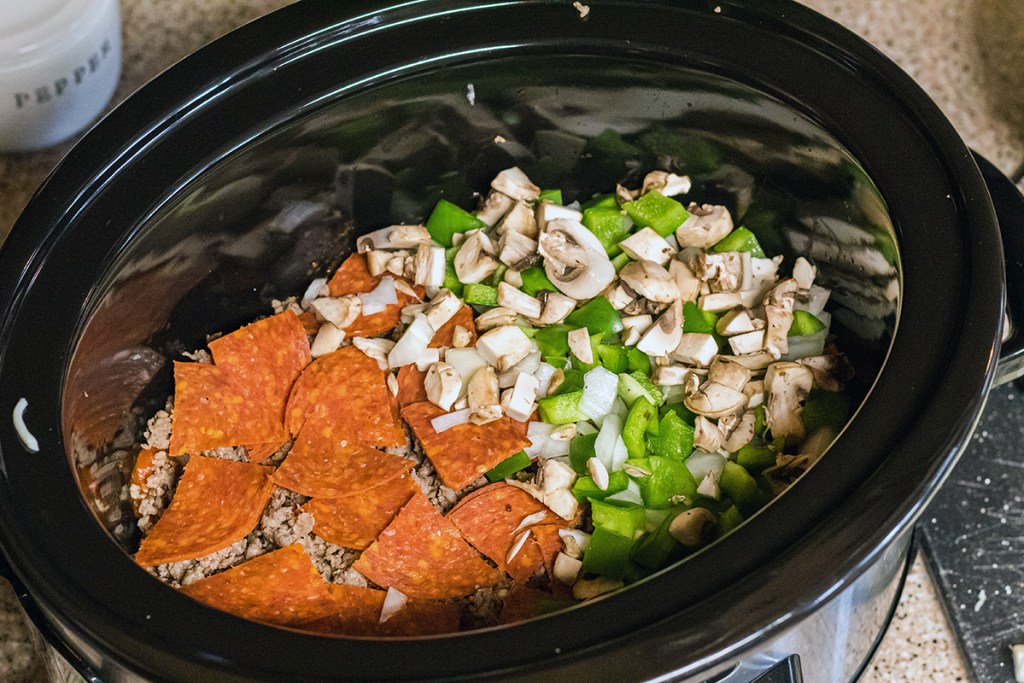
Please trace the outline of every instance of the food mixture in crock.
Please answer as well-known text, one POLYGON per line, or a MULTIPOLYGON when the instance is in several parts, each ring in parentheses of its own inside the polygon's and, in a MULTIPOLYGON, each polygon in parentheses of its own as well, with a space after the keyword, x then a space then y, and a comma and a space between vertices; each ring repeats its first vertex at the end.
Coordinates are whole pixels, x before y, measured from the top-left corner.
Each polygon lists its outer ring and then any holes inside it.
POLYGON ((847 420, 849 365, 829 336, 828 290, 815 284, 816 267, 802 256, 791 263, 766 255, 753 231, 735 225, 727 207, 679 201, 691 191, 689 178, 655 170, 635 189, 620 188, 582 204, 563 205, 559 190, 541 190, 517 167, 499 173, 475 214, 441 199, 424 225, 394 225, 364 235, 330 279, 313 280, 301 298, 275 303, 275 314, 218 338, 174 366, 175 393, 149 422, 130 490, 143 539, 134 559, 160 579, 211 606, 263 622, 337 635, 402 636, 442 633, 516 621, 618 589, 725 535, 780 492, 821 455, 847 420))

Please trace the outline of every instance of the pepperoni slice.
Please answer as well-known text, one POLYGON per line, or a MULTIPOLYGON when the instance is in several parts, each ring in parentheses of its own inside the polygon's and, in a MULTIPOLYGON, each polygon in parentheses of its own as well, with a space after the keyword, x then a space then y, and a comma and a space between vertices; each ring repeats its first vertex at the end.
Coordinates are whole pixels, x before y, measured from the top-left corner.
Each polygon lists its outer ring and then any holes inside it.
POLYGON ((332 427, 336 434, 345 434, 349 440, 378 447, 407 445, 406 436, 397 413, 397 406, 386 384, 386 373, 380 370, 376 362, 351 345, 321 357, 308 366, 296 381, 288 401, 286 412, 286 426, 291 434, 296 435, 307 420, 315 420, 320 424, 332 427))
POLYGON ((477 338, 474 322, 472 309, 468 305, 464 305, 453 317, 436 331, 430 342, 429 347, 439 348, 453 346, 453 338, 455 327, 459 325, 470 332, 470 343, 466 346, 475 346, 477 338))
POLYGON ((452 603, 430 600, 410 599, 384 622, 380 623, 381 612, 386 598, 386 591, 349 585, 331 584, 329 588, 336 602, 337 613, 302 626, 306 629, 332 635, 379 637, 383 636, 398 637, 433 635, 458 631, 460 612, 458 606, 452 603))
POLYGON ((402 415, 416 435, 445 485, 455 490, 461 490, 503 460, 530 445, 530 440, 526 437, 527 424, 505 417, 484 425, 462 424, 437 433, 431 424, 432 419, 446 412, 428 401, 408 405, 402 409, 402 415))
POLYGON ((303 506, 303 510, 312 514, 315 520, 313 532, 334 545, 363 550, 372 543, 418 489, 408 472, 377 485, 360 492, 336 498, 315 498, 303 506))
MULTIPOLYGON (((344 261, 329 281, 328 286, 331 296, 338 297, 350 294, 358 294, 370 292, 377 286, 383 276, 372 276, 369 271, 365 254, 354 253, 344 261)), ((393 329, 399 322, 401 309, 405 306, 419 301, 399 289, 396 295, 399 303, 388 305, 385 310, 368 316, 361 315, 345 329, 347 337, 369 337, 378 336, 393 329)), ((417 288, 418 295, 423 296, 422 288, 417 288)))
POLYGON ((520 583, 525 583, 539 570, 546 567, 544 550, 550 551, 550 540, 548 531, 543 532, 545 543, 543 547, 537 542, 542 538, 535 532, 546 527, 553 529, 555 538, 559 540, 558 552, 562 547, 557 531, 563 520, 526 491, 499 481, 479 489, 460 501, 446 516, 467 541, 520 583))
POLYGON ((511 587, 503 605, 498 624, 509 624, 519 622, 569 606, 574 603, 571 599, 557 597, 540 590, 522 585, 516 584, 511 587))
POLYGON ((392 587, 413 598, 448 598, 468 595, 478 587, 494 585, 502 579, 500 573, 485 562, 422 494, 416 494, 373 543, 366 549, 352 567, 380 586, 392 587))
POLYGON ((416 403, 423 402, 428 400, 424 382, 426 373, 419 370, 415 364, 408 364, 400 368, 397 374, 398 390, 397 396, 398 404, 402 407, 416 403))
POLYGON ((337 609, 334 597, 301 545, 296 543, 255 558, 232 568, 183 587, 182 592, 203 603, 245 618, 277 625, 296 626, 334 614, 337 609))
POLYGON ((189 460, 168 508, 143 540, 134 560, 141 566, 151 566, 198 558, 220 550, 243 538, 255 528, 273 492, 274 484, 268 479, 268 469, 258 465, 193 455, 189 460))

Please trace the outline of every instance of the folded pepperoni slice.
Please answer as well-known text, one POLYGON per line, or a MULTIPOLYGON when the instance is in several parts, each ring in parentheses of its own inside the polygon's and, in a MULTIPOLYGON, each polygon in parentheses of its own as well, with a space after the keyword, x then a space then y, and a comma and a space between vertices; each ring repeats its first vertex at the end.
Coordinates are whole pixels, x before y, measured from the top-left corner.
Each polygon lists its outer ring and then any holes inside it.
POLYGON ((540 590, 522 585, 516 584, 511 587, 502 607, 498 624, 510 624, 519 622, 573 605, 573 600, 569 598, 559 597, 540 590))
POLYGON ((406 445, 406 438, 394 399, 387 387, 385 372, 379 369, 377 362, 352 346, 347 346, 319 358, 305 369, 293 386, 286 408, 286 425, 290 434, 297 435, 305 422, 311 420, 333 427, 337 434, 345 434, 349 440, 377 447, 406 445))
POLYGON ((440 433, 436 432, 431 423, 432 419, 446 412, 428 401, 408 405, 402 409, 402 416, 413 430, 445 485, 455 490, 460 490, 477 479, 500 462, 531 444, 526 435, 528 425, 506 417, 484 425, 464 424, 452 427, 440 433))
POLYGON ((337 608, 333 595, 300 544, 293 544, 243 563, 225 571, 185 586, 181 590, 187 595, 210 606, 245 618, 277 625, 296 626, 334 614, 337 608))
POLYGON ((464 305, 453 317, 436 331, 430 342, 429 347, 437 348, 453 346, 453 338, 455 327, 460 326, 467 330, 470 334, 470 342, 466 346, 475 346, 477 338, 474 322, 472 309, 468 305, 464 305))
POLYGON ((408 459, 371 448, 351 439, 347 430, 333 425, 321 418, 305 422, 285 460, 272 476, 273 481, 280 486, 310 497, 336 497, 360 494, 405 474, 414 463, 408 459))
POLYGON ((446 516, 464 538, 519 583, 524 583, 542 568, 546 568, 544 551, 550 551, 550 536, 545 530, 543 547, 537 542, 541 539, 535 532, 546 527, 554 530, 554 537, 558 539, 557 528, 564 525, 564 521, 526 491, 499 481, 482 488, 465 497, 446 516))
MULTIPOLYGON (((350 294, 358 294, 370 292, 377 286, 383 276, 372 276, 369 271, 365 254, 351 254, 341 265, 329 281, 328 286, 331 296, 338 297, 350 294)), ((405 306, 421 300, 410 296, 399 288, 395 295, 399 303, 388 305, 384 311, 370 315, 361 315, 345 329, 347 337, 370 337, 380 335, 393 329, 399 322, 401 309, 405 306)), ((422 288, 418 288, 418 294, 422 297, 422 288)))
POLYGON ((398 389, 397 396, 398 404, 402 407, 416 403, 423 402, 428 400, 424 382, 426 373, 419 370, 415 364, 408 364, 400 368, 397 374, 398 389))
POLYGON ((268 476, 268 469, 258 465, 193 455, 187 464, 168 508, 143 540, 134 560, 141 566, 151 566, 198 558, 220 550, 243 538, 255 528, 275 488, 268 476))
POLYGON ((353 585, 329 584, 329 588, 336 602, 338 610, 336 614, 302 625, 305 629, 332 635, 380 637, 403 637, 433 635, 458 631, 460 610, 454 603, 419 599, 409 599, 381 624, 380 619, 387 592, 353 585))
POLYGON ((302 509, 314 516, 315 522, 312 532, 331 543, 345 547, 362 550, 372 543, 418 489, 412 478, 406 471, 399 476, 357 493, 335 498, 315 498, 304 505, 302 509))
POLYGON ((411 598, 448 598, 468 595, 478 587, 494 585, 501 580, 501 574, 485 562, 422 494, 415 494, 372 545, 368 547, 354 564, 354 568, 375 583, 384 587, 393 587, 411 598))

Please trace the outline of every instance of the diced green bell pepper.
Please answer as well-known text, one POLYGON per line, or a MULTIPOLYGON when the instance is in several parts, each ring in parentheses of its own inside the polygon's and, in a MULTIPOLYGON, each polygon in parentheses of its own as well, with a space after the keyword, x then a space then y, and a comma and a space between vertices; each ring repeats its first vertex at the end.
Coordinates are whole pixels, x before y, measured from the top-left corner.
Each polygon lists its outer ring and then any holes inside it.
POLYGON ((628 503, 624 504, 608 502, 600 500, 592 500, 591 505, 592 518, 595 529, 600 528, 631 538, 636 535, 637 530, 643 530, 645 525, 645 515, 643 506, 628 503))
POLYGON ((603 334, 614 334, 619 332, 624 328, 619 314, 605 297, 599 296, 578 308, 567 316, 564 323, 576 327, 586 327, 590 335, 603 334))
POLYGON ((654 455, 685 460, 693 452, 694 432, 694 427, 686 422, 675 410, 669 410, 661 417, 658 436, 649 440, 654 455))
POLYGON ((720 538, 739 526, 744 520, 744 516, 735 505, 732 505, 718 515, 718 524, 716 528, 716 538, 720 538))
POLYGON ((756 436, 764 438, 767 424, 766 421, 766 413, 764 404, 763 403, 756 406, 754 410, 755 420, 754 431, 756 436))
POLYGON ((569 331, 573 328, 568 325, 562 324, 555 324, 546 326, 538 330, 534 338, 543 357, 544 356, 567 356, 569 352, 568 340, 567 337, 569 331))
POLYGON ((494 273, 485 280, 485 283, 497 289, 500 283, 504 281, 504 277, 508 270, 508 266, 500 262, 494 273))
POLYGON ((716 334, 716 324, 720 316, 713 312, 701 310, 696 303, 691 301, 684 304, 683 311, 683 333, 689 333, 716 334))
POLYGON ((545 423, 562 425, 586 419, 588 418, 579 410, 579 404, 583 391, 579 390, 542 398, 537 402, 541 418, 545 423))
POLYGON ((469 283, 464 285, 463 296, 465 303, 473 305, 492 306, 496 306, 498 302, 498 288, 482 284, 469 283))
POLYGON ((743 514, 751 514, 760 508, 766 501, 766 495, 759 489, 755 480, 741 465, 731 461, 726 461, 719 483, 721 488, 732 500, 743 514))
POLYGON ((629 371, 627 348, 620 345, 603 343, 597 346, 597 351, 601 365, 610 371, 617 374, 629 371))
POLYGON ((541 291, 557 291, 557 289, 549 279, 546 274, 542 266, 533 266, 521 271, 521 275, 523 283, 521 289, 531 296, 535 296, 541 291))
POLYGON ((641 372, 636 371, 628 374, 622 372, 619 377, 618 395, 630 408, 638 397, 642 396, 656 406, 660 406, 663 397, 659 389, 652 383, 647 375, 641 372))
POLYGON ((446 261, 445 274, 442 287, 450 290, 458 296, 462 296, 463 292, 464 286, 458 279, 454 266, 454 258, 458 251, 458 247, 446 249, 445 253, 446 261))
POLYGON ((584 211, 593 208, 618 208, 618 202, 615 193, 609 193, 607 194, 599 194, 595 195, 590 199, 583 203, 581 207, 584 211))
POLYGON ((634 201, 623 204, 622 208, 639 228, 650 227, 662 237, 666 237, 671 234, 688 218, 689 214, 683 204, 673 199, 666 197, 656 190, 652 190, 634 201))
POLYGON ((486 228, 485 224, 479 218, 447 200, 441 199, 435 206, 428 219, 425 226, 433 239, 442 246, 451 247, 453 243, 453 234, 460 232, 465 232, 473 229, 486 228))
POLYGON ((728 252, 749 252, 753 258, 765 258, 765 253, 753 232, 744 227, 738 227, 712 247, 712 250, 719 253, 728 252))
POLYGON ((617 205, 608 207, 602 206, 584 209, 582 222, 586 228, 595 235, 604 247, 609 257, 614 257, 623 253, 618 243, 628 237, 632 223, 628 217, 622 214, 617 205))
POLYGON ((623 269, 632 260, 627 253, 621 253, 610 260, 616 272, 617 273, 623 269))
POLYGON ((571 467, 579 474, 588 474, 587 461, 594 456, 594 447, 598 434, 598 432, 587 434, 577 434, 570 442, 569 459, 571 467))
POLYGON ((597 574, 612 579, 621 579, 627 569, 631 552, 634 544, 634 538, 621 535, 602 527, 596 527, 591 537, 590 543, 583 557, 582 572, 597 574))
POLYGON ((676 514, 670 514, 660 523, 656 529, 639 540, 634 548, 632 555, 633 561, 649 569, 657 570, 669 565, 684 554, 684 549, 669 532, 669 527, 676 514))
POLYGON ((607 497, 628 489, 630 479, 625 472, 619 470, 609 474, 609 483, 606 490, 599 489, 590 476, 582 476, 578 478, 573 488, 573 496, 581 503, 585 503, 589 500, 602 500, 607 497))
POLYGON ((584 376, 586 371, 576 368, 568 368, 563 370, 564 380, 550 395, 558 395, 577 391, 581 391, 584 387, 584 376))
POLYGON ((851 406, 849 397, 844 394, 824 391, 819 389, 812 389, 806 398, 802 416, 807 434, 810 434, 822 427, 832 427, 837 433, 844 427, 849 417, 851 406))
POLYGON ((563 198, 561 189, 553 189, 549 190, 543 190, 539 193, 538 200, 539 202, 548 201, 558 205, 563 205, 563 198))
POLYGON ((695 426, 696 414, 689 410, 682 402, 679 403, 673 403, 662 407, 661 412, 662 416, 666 416, 669 411, 673 412, 685 423, 691 426, 695 426))
POLYGON ((634 402, 623 426, 622 438, 625 445, 630 459, 643 458, 646 452, 645 439, 645 434, 652 417, 658 413, 655 405, 642 396, 638 396, 634 402))
POLYGON ((765 469, 775 464, 776 460, 776 455, 775 451, 771 449, 759 438, 755 437, 752 441, 740 448, 736 453, 736 462, 752 473, 759 473, 765 469))
POLYGON ((814 334, 825 329, 825 324, 819 319, 808 311, 798 309, 793 311, 793 319, 788 332, 788 336, 806 336, 814 334))
POLYGON ((524 450, 519 452, 507 458, 485 473, 487 480, 493 483, 500 481, 530 466, 533 462, 524 450))
POLYGON ((652 472, 650 476, 634 478, 640 489, 645 506, 652 509, 664 509, 676 504, 671 499, 675 496, 684 496, 691 502, 696 495, 697 483, 683 461, 677 458, 658 456, 651 456, 647 458, 627 460, 627 464, 652 472))
POLYGON ((650 376, 651 370, 651 364, 650 357, 644 352, 634 347, 630 347, 627 352, 627 356, 628 372, 632 373, 639 372, 646 376, 650 376))

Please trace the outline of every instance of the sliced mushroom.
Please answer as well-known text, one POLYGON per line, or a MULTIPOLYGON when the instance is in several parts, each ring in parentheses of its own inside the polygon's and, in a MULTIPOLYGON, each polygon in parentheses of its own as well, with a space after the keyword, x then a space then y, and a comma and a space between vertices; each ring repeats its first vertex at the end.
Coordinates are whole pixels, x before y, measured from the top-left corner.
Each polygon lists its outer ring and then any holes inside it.
POLYGON ((689 247, 708 248, 720 241, 732 231, 733 227, 732 217, 726 207, 718 205, 705 205, 690 204, 688 208, 690 215, 677 229, 675 235, 680 247, 689 247))
MULTIPOLYGON (((377 277, 388 271, 388 264, 394 256, 393 252, 381 250, 372 250, 365 253, 366 257, 367 268, 371 276, 377 277)), ((411 252, 404 251, 407 254, 411 252)))
POLYGON ((718 353, 718 344, 712 335, 700 333, 683 333, 680 338, 680 342, 673 351, 669 354, 672 359, 686 364, 707 368, 718 353))
POLYGON ((396 342, 387 339, 379 338, 367 338, 357 337, 353 339, 353 345, 363 353, 369 357, 377 361, 378 367, 382 370, 388 370, 390 367, 387 356, 394 347, 396 342))
POLYGON ((539 300, 512 286, 502 281, 498 286, 498 305, 528 318, 538 318, 542 312, 542 305, 539 300))
POLYGON ((846 382, 853 377, 853 369, 849 362, 843 354, 830 354, 819 356, 806 357, 796 361, 801 365, 810 369, 813 375, 814 386, 823 390, 833 392, 838 392, 843 390, 846 382))
POLYGON ((727 386, 736 391, 742 392, 743 388, 751 377, 751 370, 733 360, 719 356, 714 359, 709 367, 708 380, 727 386))
POLYGON ((583 217, 582 213, 575 209, 557 204, 549 201, 543 201, 538 204, 535 213, 538 228, 543 231, 549 222, 555 220, 568 220, 574 222, 581 222, 583 217))
POLYGON ((598 575, 593 578, 578 578, 573 585, 573 596, 575 600, 585 601, 622 588, 625 585, 621 579, 612 579, 598 575))
MULTIPOLYGON (((735 335, 728 338, 728 342, 733 353, 737 355, 755 354, 764 348, 765 330, 755 330, 751 332, 735 335)), ((768 356, 773 358, 769 353, 768 356)), ((767 367, 766 363, 763 367, 767 367)))
POLYGON ((540 190, 519 167, 511 167, 500 172, 491 182, 491 188, 516 200, 525 201, 532 201, 538 198, 540 190))
POLYGON ((497 307, 487 310, 476 318, 475 323, 477 330, 482 332, 503 326, 513 325, 517 322, 518 316, 516 312, 503 307, 497 307))
POLYGON ((810 369, 793 362, 777 362, 768 367, 764 382, 767 395, 767 400, 765 409, 767 425, 774 437, 785 437, 787 443, 800 441, 805 435, 805 429, 802 417, 804 402, 813 385, 813 375, 810 369))
POLYGON ((570 351, 584 364, 594 364, 593 347, 591 346, 589 333, 586 327, 582 327, 568 332, 567 338, 570 351))
POLYGON ((796 280, 791 278, 782 281, 772 288, 765 297, 764 304, 765 314, 767 321, 764 344, 766 350, 778 359, 788 351, 788 333, 793 321, 794 300, 798 287, 796 280))
POLYGON ((672 259, 669 264, 669 272, 675 281, 680 293, 680 298, 685 302, 692 301, 696 301, 701 291, 702 284, 702 280, 696 276, 690 266, 678 259, 672 259))
POLYGON ((703 311, 719 313, 725 311, 741 306, 745 305, 744 299, 741 293, 737 292, 718 292, 707 294, 699 297, 698 302, 698 307, 703 311))
POLYGON ((712 453, 718 451, 721 447, 724 437, 718 426, 702 415, 697 415, 695 420, 694 439, 694 446, 705 452, 712 453))
POLYGON ((394 225, 365 234, 357 238, 357 251, 363 253, 378 250, 409 249, 417 248, 422 245, 431 243, 431 237, 426 227, 419 225, 394 225))
POLYGON ((472 341, 472 334, 470 330, 460 325, 455 325, 453 329, 452 340, 452 346, 455 348, 464 348, 469 346, 472 341))
POLYGON ((545 273, 559 291, 577 300, 591 299, 605 290, 616 277, 615 269, 598 238, 580 223, 566 220, 551 220, 539 237, 539 251, 544 258, 545 273))
POLYGON ((518 201, 499 223, 496 228, 497 233, 503 235, 510 232, 514 232, 531 239, 536 239, 539 233, 538 227, 534 211, 530 206, 518 201))
POLYGON ((470 380, 468 386, 469 419, 473 424, 482 425, 500 419, 502 415, 497 375, 492 367, 487 366, 476 371, 470 380))
POLYGON ((536 263, 540 257, 537 251, 537 242, 529 237, 519 232, 511 231, 506 231, 499 241, 499 260, 511 269, 518 271, 528 268, 536 263))
POLYGON ((702 507, 697 507, 685 511, 676 516, 669 525, 669 534, 681 544, 687 547, 698 547, 713 540, 715 528, 717 524, 717 517, 709 510, 702 507))
POLYGON ((708 418, 717 418, 738 412, 746 403, 747 398, 745 394, 732 388, 713 381, 707 381, 702 384, 697 392, 686 396, 684 400, 684 405, 693 412, 708 418))
POLYGON ((345 331, 329 322, 324 322, 320 327, 310 347, 311 355, 313 358, 317 358, 337 350, 342 344, 345 337, 345 331))
POLYGON ((452 318, 464 305, 457 295, 446 289, 442 289, 430 302, 424 309, 423 312, 434 331, 438 330, 452 318))
POLYGON ((665 268, 652 261, 632 261, 622 268, 619 274, 621 280, 641 297, 657 303, 670 303, 682 297, 674 279, 665 268))
POLYGON ((708 283, 712 292, 737 292, 741 290, 744 279, 743 259, 740 252, 727 252, 723 253, 704 253, 696 262, 695 275, 708 283))
POLYGON ((532 342, 521 329, 514 325, 506 325, 490 330, 482 335, 477 342, 477 350, 489 364, 497 368, 500 373, 509 369, 525 358, 532 349, 532 342))
POLYGON ((615 195, 617 200, 620 205, 628 203, 637 199, 640 195, 640 190, 631 190, 618 183, 615 190, 615 195))
POLYGON ((538 292, 537 299, 541 302, 542 310, 540 316, 530 322, 543 326, 560 323, 574 310, 577 304, 576 300, 557 292, 543 290, 538 292))
POLYGON ((587 470, 594 483, 600 490, 605 491, 609 485, 609 472, 603 461, 596 457, 592 457, 587 460, 587 470))
POLYGON ((458 398, 462 388, 462 377, 456 369, 444 362, 438 362, 431 365, 426 374, 424 384, 428 400, 444 410, 448 411, 458 398))
POLYGON ((651 228, 645 227, 619 242, 619 246, 631 258, 635 260, 643 260, 655 262, 661 266, 668 264, 675 251, 667 241, 651 228))
POLYGON ((676 300, 643 335, 637 345, 638 349, 651 356, 659 357, 666 356, 678 347, 683 335, 682 323, 683 325, 682 305, 681 301, 676 300))
POLYGON ((624 283, 620 282, 606 290, 604 295, 615 309, 621 311, 629 307, 638 298, 636 293, 624 283))
POLYGON ((684 385, 691 374, 689 369, 680 365, 664 365, 656 368, 651 379, 656 385, 663 386, 675 386, 684 385))
POLYGON ((501 280, 515 287, 520 288, 523 286, 522 274, 518 271, 511 268, 507 268, 501 280))
POLYGON ((510 391, 508 402, 502 406, 509 417, 520 422, 525 422, 529 420, 535 408, 539 389, 539 380, 533 375, 520 371, 513 387, 510 391))
POLYGON ((454 268, 460 282, 465 283, 480 283, 496 271, 499 265, 497 260, 490 255, 494 252, 493 242, 479 229, 465 233, 466 237, 459 249, 454 260, 454 268))
POLYGON ((328 321, 340 329, 344 329, 353 323, 361 315, 362 305, 361 300, 358 295, 346 295, 338 298, 326 297, 314 299, 310 304, 311 309, 315 312, 318 318, 328 321))
POLYGON ((414 283, 426 287, 440 287, 444 282, 446 267, 445 251, 443 247, 424 244, 419 246, 414 258, 415 277, 414 283))
POLYGON ((801 256, 795 260, 793 268, 793 278, 796 280, 799 290, 803 292, 808 292, 813 284, 816 274, 816 268, 805 258, 801 256))
POLYGON ((582 569, 582 560, 574 558, 563 552, 559 552, 555 559, 552 569, 552 577, 556 580, 567 586, 572 586, 576 581, 582 569))
POLYGON ((731 355, 722 355, 721 357, 734 361, 756 372, 765 369, 775 361, 771 354, 763 350, 750 353, 731 355))
POLYGON ((662 171, 652 171, 646 175, 643 181, 642 186, 641 194, 646 194, 652 190, 658 190, 663 196, 670 197, 688 193, 691 188, 691 181, 689 176, 679 176, 673 173, 662 171))
POLYGON ((748 397, 747 408, 749 410, 763 403, 765 396, 765 389, 763 380, 751 380, 743 389, 744 394, 748 397))
MULTIPOLYGON (((722 444, 722 449, 730 453, 734 453, 738 451, 752 440, 755 434, 755 426, 756 418, 754 413, 748 411, 738 418, 729 430, 723 430, 726 436, 722 444)), ((722 421, 727 418, 722 418, 719 422, 720 430, 722 427, 722 421)))
POLYGON ((477 218, 489 227, 494 227, 502 218, 506 216, 516 203, 511 197, 500 192, 492 190, 487 195, 480 210, 476 214, 477 218))
POLYGON ((729 311, 722 315, 720 319, 716 322, 716 330, 720 335, 728 337, 751 332, 755 330, 748 311, 743 308, 737 308, 729 311))

